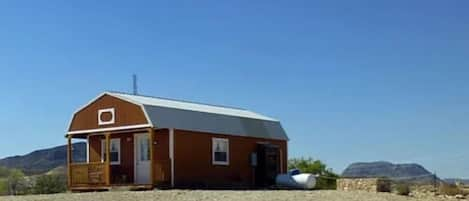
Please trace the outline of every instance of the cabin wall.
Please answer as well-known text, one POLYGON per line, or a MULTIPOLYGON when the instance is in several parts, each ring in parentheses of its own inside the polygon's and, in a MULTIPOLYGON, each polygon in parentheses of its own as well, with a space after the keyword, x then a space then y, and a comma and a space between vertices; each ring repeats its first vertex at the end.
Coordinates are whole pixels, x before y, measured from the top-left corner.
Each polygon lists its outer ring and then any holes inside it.
MULTIPOLYGON (((248 187, 254 185, 254 169, 251 165, 250 158, 251 153, 256 152, 258 143, 269 143, 279 146, 281 154, 281 173, 285 173, 287 169, 287 141, 215 134, 180 130, 174 130, 174 155, 175 187, 248 187), (212 165, 212 138, 225 138, 229 140, 229 165, 212 165)), ((171 176, 171 164, 169 156, 169 129, 160 129, 155 131, 154 140, 151 144, 153 148, 154 163, 153 170, 153 180, 156 186, 170 186, 171 176)), ((120 138, 121 144, 121 165, 111 165, 111 184, 130 183, 134 183, 134 142, 133 133, 123 133, 119 134, 111 134, 111 139, 116 138, 120 138), (122 181, 122 175, 126 175, 127 181, 122 181)), ((90 162, 101 162, 101 141, 105 137, 101 135, 89 136, 89 152, 90 162)))
POLYGON ((127 126, 144 124, 148 123, 145 116, 143 111, 140 106, 117 98, 108 95, 104 95, 86 107, 76 113, 73 118, 70 126, 69 131, 85 130, 94 129, 114 127, 127 126), (98 111, 101 109, 106 109, 109 108, 115 108, 115 123, 107 125, 98 125, 98 111))
POLYGON ((254 185, 254 169, 251 165, 250 160, 251 153, 256 152, 257 147, 257 143, 271 143, 280 147, 281 165, 281 171, 285 174, 287 167, 287 141, 235 136, 195 132, 179 130, 175 130, 174 136, 175 172, 175 186, 186 187, 221 187, 225 186, 230 187, 246 187, 254 185), (229 140, 229 165, 212 165, 212 138, 225 138, 229 140))

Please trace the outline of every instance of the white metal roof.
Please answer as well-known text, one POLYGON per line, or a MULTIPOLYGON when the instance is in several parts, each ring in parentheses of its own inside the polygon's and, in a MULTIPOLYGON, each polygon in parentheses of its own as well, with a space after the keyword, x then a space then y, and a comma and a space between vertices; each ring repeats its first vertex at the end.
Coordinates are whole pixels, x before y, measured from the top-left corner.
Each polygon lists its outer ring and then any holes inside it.
POLYGON ((196 103, 192 102, 182 101, 163 98, 152 97, 146 96, 137 95, 133 95, 117 92, 106 92, 110 95, 135 103, 150 106, 155 106, 185 110, 189 110, 198 112, 202 112, 232 116, 248 118, 270 121, 278 121, 278 120, 256 113, 244 109, 213 105, 196 103))

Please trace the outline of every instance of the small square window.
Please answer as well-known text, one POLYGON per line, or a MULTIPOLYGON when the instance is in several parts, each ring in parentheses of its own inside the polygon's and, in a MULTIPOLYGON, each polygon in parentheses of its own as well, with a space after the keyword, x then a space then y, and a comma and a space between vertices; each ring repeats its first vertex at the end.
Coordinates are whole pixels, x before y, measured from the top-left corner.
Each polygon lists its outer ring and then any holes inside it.
MULTIPOLYGON (((120 165, 120 139, 118 138, 112 138, 114 139, 110 139, 110 164, 113 165, 120 165)), ((106 146, 105 142, 107 142, 103 139, 102 141, 101 139, 101 161, 104 162, 105 162, 106 156, 106 146)))
POLYGON ((212 163, 215 165, 229 165, 229 143, 228 139, 220 138, 212 138, 212 163))

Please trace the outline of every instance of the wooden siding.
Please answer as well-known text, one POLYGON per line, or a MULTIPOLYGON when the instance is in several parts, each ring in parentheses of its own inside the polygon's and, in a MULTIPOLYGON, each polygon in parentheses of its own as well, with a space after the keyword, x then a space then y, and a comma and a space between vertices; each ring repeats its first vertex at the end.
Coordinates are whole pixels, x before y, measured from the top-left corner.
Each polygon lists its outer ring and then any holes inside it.
MULTIPOLYGON (((118 134, 111 134, 111 139, 120 138, 121 153, 120 164, 118 165, 111 165, 110 176, 111 174, 111 184, 128 183, 133 183, 134 179, 134 154, 133 135, 129 133, 122 133, 118 134)), ((90 162, 101 162, 101 140, 104 139, 104 136, 99 135, 95 136, 90 136, 90 148, 89 152, 90 156, 90 162)))
POLYGON ((169 153, 169 130, 167 129, 155 130, 155 138, 154 136, 155 142, 153 143, 154 159, 154 180, 156 185, 166 186, 170 186, 171 174, 170 162, 169 153))
POLYGON ((114 127, 135 125, 146 124, 148 123, 144 114, 140 106, 134 104, 114 97, 108 95, 104 95, 86 107, 76 113, 73 118, 70 126, 69 131, 85 130, 94 129, 114 127), (108 125, 98 125, 98 110, 108 108, 115 108, 115 123, 108 125))
MULTIPOLYGON (((175 182, 175 187, 248 187, 253 185, 254 179, 254 170, 250 164, 250 154, 257 151, 257 143, 268 143, 280 146, 281 168, 281 172, 285 173, 287 169, 287 141, 256 138, 215 134, 196 132, 179 130, 175 130, 174 134, 175 182), (229 140, 229 165, 212 165, 212 138, 225 138, 229 140)), ((152 142, 154 159, 153 172, 153 181, 156 186, 170 186, 171 176, 171 164, 169 156, 169 129, 159 129, 154 132, 154 141, 152 142)), ((120 133, 116 134, 111 134, 111 139, 116 138, 121 138, 121 165, 111 165, 111 185, 122 183, 121 179, 121 175, 127 175, 128 181, 125 183, 130 184, 134 182, 134 150, 133 133, 120 133)), ((89 136, 90 142, 90 163, 101 162, 101 140, 105 137, 101 135, 89 136)))
POLYGON ((106 172, 105 163, 97 162, 93 163, 85 164, 73 164, 70 166, 71 170, 71 185, 74 186, 86 186, 90 185, 94 186, 105 185, 106 182, 105 179, 106 172))
MULTIPOLYGON (((121 148, 121 165, 111 165, 111 184, 128 183, 134 183, 134 142, 133 133, 120 133, 118 134, 111 134, 111 139, 120 138, 121 148), (127 175, 127 181, 122 181, 122 175, 127 175)), ((154 165, 153 175, 155 184, 165 186, 169 185, 171 172, 169 157, 169 130, 165 129, 160 130, 155 130, 154 143, 151 143, 153 147, 154 165)), ((90 141, 89 152, 90 162, 101 162, 101 141, 105 137, 101 135, 89 136, 90 141)))
POLYGON ((282 153, 281 166, 282 173, 285 173, 287 168, 287 143, 286 141, 234 136, 175 130, 175 142, 174 146, 175 162, 175 185, 182 187, 243 187, 252 186, 254 181, 253 174, 254 170, 250 164, 250 154, 256 151, 257 143, 270 143, 279 146, 282 153), (229 165, 212 165, 212 138, 225 138, 229 140, 229 165))

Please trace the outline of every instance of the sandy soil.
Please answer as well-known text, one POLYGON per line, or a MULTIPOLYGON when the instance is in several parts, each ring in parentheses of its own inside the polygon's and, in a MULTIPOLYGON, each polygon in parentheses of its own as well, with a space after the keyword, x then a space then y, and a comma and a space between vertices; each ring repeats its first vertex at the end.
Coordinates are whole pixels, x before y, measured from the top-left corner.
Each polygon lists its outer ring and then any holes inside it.
POLYGON ((433 197, 423 198, 415 198, 395 195, 388 193, 345 192, 337 191, 208 191, 170 190, 157 190, 153 191, 148 191, 132 192, 128 191, 116 192, 86 193, 69 193, 50 195, 37 195, 9 197, 0 197, 0 201, 59 201, 131 201, 135 200, 142 201, 206 201, 258 201, 412 201, 425 200, 432 201, 445 200, 447 199, 433 197))

